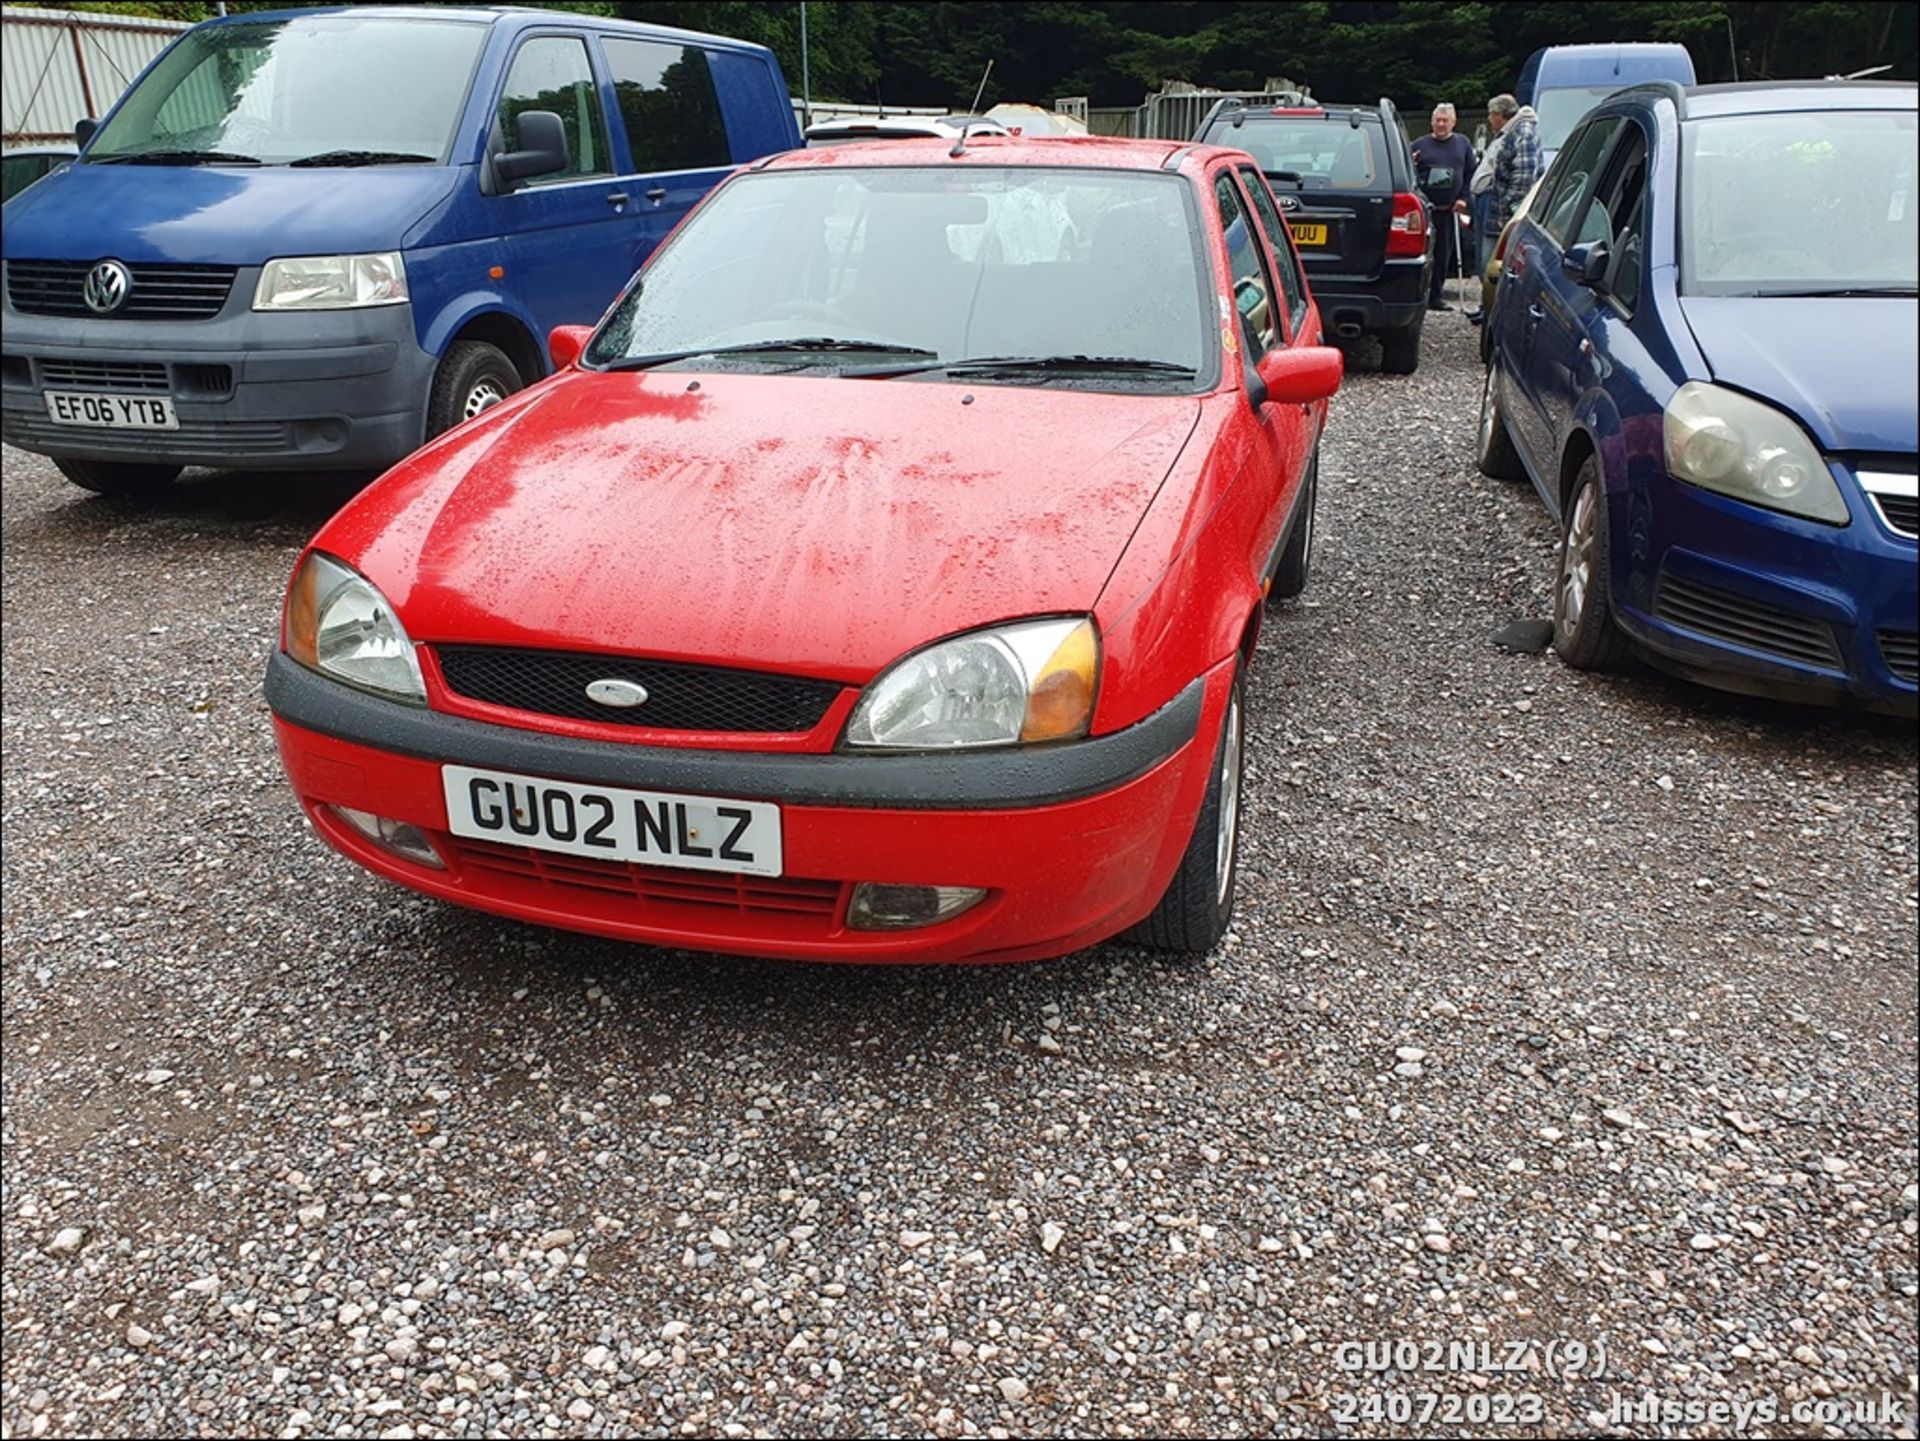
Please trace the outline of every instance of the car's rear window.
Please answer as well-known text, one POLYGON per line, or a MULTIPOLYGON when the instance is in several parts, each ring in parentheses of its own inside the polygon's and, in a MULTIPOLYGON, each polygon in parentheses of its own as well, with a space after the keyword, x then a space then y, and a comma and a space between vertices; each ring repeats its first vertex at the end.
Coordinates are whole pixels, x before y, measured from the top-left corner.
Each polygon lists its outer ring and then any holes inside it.
POLYGON ((1384 142, 1378 125, 1363 121, 1357 128, 1342 115, 1323 119, 1277 117, 1245 120, 1237 129, 1229 123, 1214 126, 1207 137, 1212 142, 1246 150, 1269 177, 1291 172, 1303 189, 1367 190, 1384 186, 1384 142))

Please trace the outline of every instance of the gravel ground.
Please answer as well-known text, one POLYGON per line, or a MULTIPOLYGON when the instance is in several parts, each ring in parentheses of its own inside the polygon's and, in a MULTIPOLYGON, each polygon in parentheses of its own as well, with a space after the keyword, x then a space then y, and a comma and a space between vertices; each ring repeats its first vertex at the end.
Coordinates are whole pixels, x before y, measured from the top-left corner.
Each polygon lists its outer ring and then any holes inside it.
MULTIPOLYGON (((1545 614, 1551 527, 1529 492, 1476 477, 1469 459, 1478 376, 1470 330, 1442 317, 1414 378, 1355 369, 1327 440, 1316 585, 1268 628, 1253 677, 1246 865, 1236 932, 1205 961, 1181 965, 1116 945, 1015 969, 848 971, 649 951, 502 923, 391 889, 320 846, 283 789, 258 686, 290 560, 344 487, 208 476, 156 512, 87 497, 21 452, 4 460, 4 1428, 7 1435, 905 1434, 1398 1434, 1462 1429, 1366 1419, 1370 1396, 1539 1394, 1543 1419, 1478 1434, 1604 1432, 1610 1395, 1698 1401, 1896 1400, 1904 1421, 1841 1425, 1832 1434, 1914 1434, 1916 1330, 1916 754, 1910 726, 1727 698, 1645 672, 1601 680, 1487 643, 1504 621, 1545 614), (1554 1368, 1517 1374, 1352 1372, 1343 1342, 1510 1341, 1554 1368), (1572 1341, 1608 1351, 1606 1378, 1556 1376, 1572 1341)), ((1822 1434, 1784 1419, 1748 1434, 1822 1434)))

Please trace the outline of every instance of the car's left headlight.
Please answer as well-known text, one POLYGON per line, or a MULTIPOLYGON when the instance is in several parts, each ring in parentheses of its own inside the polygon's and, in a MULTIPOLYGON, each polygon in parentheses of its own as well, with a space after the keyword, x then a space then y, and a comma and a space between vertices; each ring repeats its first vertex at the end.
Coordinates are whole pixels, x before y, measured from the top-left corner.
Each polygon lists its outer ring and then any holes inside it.
POLYGON ((1847 525, 1850 513, 1829 469, 1805 431, 1786 413, 1738 392, 1692 380, 1679 388, 1666 406, 1663 419, 1664 454, 1668 473, 1682 480, 1760 506, 1835 525, 1847 525))
POLYGON ((293 659, 320 673, 390 698, 423 705, 427 697, 414 647, 386 599, 371 582, 337 560, 316 551, 308 553, 289 591, 283 630, 283 646, 293 659))
POLYGON ((845 742, 852 747, 909 750, 930 750, 1009 745, 1084 737, 1090 727, 1100 664, 1099 638, 1090 617, 1069 617, 1003 625, 951 638, 903 658, 867 687, 849 723, 845 742))
POLYGON ((409 297, 404 261, 400 251, 365 254, 283 258, 268 261, 262 270, 253 302, 253 310, 298 310, 358 308, 404 303, 409 297))

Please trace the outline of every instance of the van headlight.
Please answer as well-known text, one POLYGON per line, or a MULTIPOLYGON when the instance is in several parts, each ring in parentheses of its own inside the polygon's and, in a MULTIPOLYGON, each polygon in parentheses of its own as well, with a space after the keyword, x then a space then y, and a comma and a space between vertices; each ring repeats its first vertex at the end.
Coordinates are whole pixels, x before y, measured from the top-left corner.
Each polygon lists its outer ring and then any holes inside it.
POLYGON ((1808 436, 1792 418, 1776 408, 1729 389, 1695 381, 1682 385, 1665 408, 1663 423, 1665 462, 1668 473, 1682 480, 1760 506, 1835 525, 1847 525, 1850 513, 1829 469, 1808 436))
POLYGON ((1100 659, 1098 636, 1090 616, 1014 623, 961 635, 909 655, 892 666, 867 687, 849 722, 845 741, 849 747, 911 750, 934 750, 1054 741, 1085 736, 1091 723, 1100 659))
POLYGON ((321 674, 390 698, 424 705, 426 694, 414 647, 387 601, 372 583, 337 560, 316 551, 305 557, 288 593, 283 631, 283 646, 291 658, 321 674))
POLYGON ((359 308, 404 303, 409 297, 404 262, 400 251, 366 254, 271 259, 262 269, 252 307, 255 311, 359 308))

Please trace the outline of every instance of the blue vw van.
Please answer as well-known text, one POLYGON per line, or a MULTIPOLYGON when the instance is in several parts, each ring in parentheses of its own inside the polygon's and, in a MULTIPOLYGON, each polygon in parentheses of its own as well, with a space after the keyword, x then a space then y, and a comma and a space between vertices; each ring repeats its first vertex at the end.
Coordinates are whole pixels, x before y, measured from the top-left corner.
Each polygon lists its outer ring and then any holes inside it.
POLYGON ((1519 103, 1535 107, 1544 163, 1549 165, 1576 124, 1588 110, 1621 89, 1655 80, 1670 80, 1684 87, 1694 85, 1696 76, 1690 54, 1683 44, 1668 42, 1614 42, 1545 47, 1534 52, 1524 64, 1513 92, 1519 103))
POLYGON ((154 60, 101 122, 81 121, 79 158, 9 203, 0 249, 5 264, 0 439, 51 457, 70 480, 98 493, 136 494, 164 489, 186 465, 292 470, 380 468, 550 371, 545 337, 555 324, 594 322, 669 229, 732 167, 802 143, 785 82, 774 54, 759 46, 659 27, 553 11, 374 6, 236 15, 194 27, 154 60))

